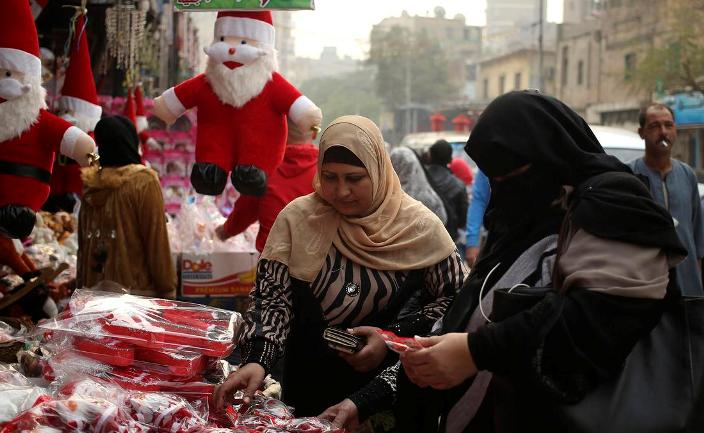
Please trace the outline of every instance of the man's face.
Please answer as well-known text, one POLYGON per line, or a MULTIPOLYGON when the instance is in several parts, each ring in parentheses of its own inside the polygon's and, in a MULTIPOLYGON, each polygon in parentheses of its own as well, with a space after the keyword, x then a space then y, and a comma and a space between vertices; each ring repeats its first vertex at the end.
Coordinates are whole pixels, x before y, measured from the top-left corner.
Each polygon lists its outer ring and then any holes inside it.
POLYGON ((658 152, 670 152, 673 145, 677 137, 677 132, 672 114, 666 108, 652 107, 646 111, 644 126, 638 130, 640 137, 644 139, 647 150, 658 152), (664 142, 668 143, 665 146, 664 142))

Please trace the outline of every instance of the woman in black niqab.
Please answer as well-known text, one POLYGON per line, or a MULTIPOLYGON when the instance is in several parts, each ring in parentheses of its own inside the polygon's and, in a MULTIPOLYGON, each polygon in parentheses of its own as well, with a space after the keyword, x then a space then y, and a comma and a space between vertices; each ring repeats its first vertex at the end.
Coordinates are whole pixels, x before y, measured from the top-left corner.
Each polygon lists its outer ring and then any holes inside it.
MULTIPOLYGON (((472 132, 465 149, 490 180, 491 196, 485 220, 489 233, 486 243, 464 287, 456 297, 443 320, 442 334, 466 332, 468 322, 478 305, 482 286, 492 287, 525 251, 547 237, 559 234, 563 226, 578 227, 596 237, 652 248, 660 248, 669 256, 683 256, 687 253, 680 244, 670 214, 652 200, 646 186, 633 175, 627 166, 614 157, 606 154, 586 122, 562 102, 534 91, 510 92, 494 100, 484 111, 472 132)), ((514 326, 492 326, 493 350, 502 344, 504 350, 492 355, 492 363, 506 369, 528 371, 537 366, 526 361, 547 338, 559 339, 550 327, 542 324, 557 318, 570 326, 575 325, 601 336, 602 330, 584 326, 585 317, 598 320, 599 313, 619 315, 633 306, 630 300, 603 308, 601 299, 586 290, 578 290, 575 295, 549 297, 538 314, 526 315, 513 321, 514 326)), ((399 377, 397 410, 401 429, 408 432, 429 432, 438 430, 438 416, 445 416, 473 382, 471 378, 446 391, 415 388, 403 371, 399 377)), ((465 432, 517 431, 513 420, 505 421, 504 429, 495 424, 497 400, 493 381, 479 411, 465 432)), ((610 340, 588 339, 591 344, 614 344, 614 358, 598 353, 604 365, 619 364, 622 350, 629 351, 638 330, 629 329, 629 335, 619 335, 610 340)), ((655 324, 662 308, 658 300, 642 306, 644 333, 655 324)), ((570 391, 570 398, 577 399, 593 385, 594 373, 580 371, 577 377, 586 380, 570 391)), ((530 410, 542 400, 537 393, 528 393, 532 398, 519 401, 522 407, 513 409, 533 417, 530 410)), ((574 370, 581 368, 581 358, 557 352, 556 362, 575 363, 574 370)))

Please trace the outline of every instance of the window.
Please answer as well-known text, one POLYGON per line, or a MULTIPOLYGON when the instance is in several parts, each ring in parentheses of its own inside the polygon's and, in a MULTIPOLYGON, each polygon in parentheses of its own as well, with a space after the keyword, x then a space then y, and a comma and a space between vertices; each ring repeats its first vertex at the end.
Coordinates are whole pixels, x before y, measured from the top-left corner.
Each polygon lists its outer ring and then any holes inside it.
POLYGON ((470 81, 471 82, 476 81, 477 77, 477 66, 475 65, 466 65, 466 81, 470 81))
POLYGON ((514 74, 514 90, 520 90, 522 87, 521 80, 522 82, 522 74, 519 72, 514 74))
POLYGON ((446 34, 447 38, 452 39, 454 36, 454 29, 452 28, 447 28, 446 30, 446 34))
POLYGON ((581 59, 578 63, 577 70, 577 85, 581 85, 583 84, 583 80, 584 70, 583 72, 584 67, 584 63, 581 59))
POLYGON ((483 97, 484 99, 488 99, 489 97, 489 80, 485 78, 483 81, 483 97))
POLYGON ((568 57, 568 48, 567 46, 563 46, 562 51, 562 61, 561 82, 561 86, 566 86, 568 82, 568 68, 569 64, 568 57))
POLYGON ((636 53, 629 53, 624 56, 624 80, 628 81, 632 79, 634 73, 636 68, 636 53))
POLYGON ((498 89, 499 95, 504 94, 505 92, 505 85, 506 77, 505 75, 501 75, 499 78, 499 84, 498 89))

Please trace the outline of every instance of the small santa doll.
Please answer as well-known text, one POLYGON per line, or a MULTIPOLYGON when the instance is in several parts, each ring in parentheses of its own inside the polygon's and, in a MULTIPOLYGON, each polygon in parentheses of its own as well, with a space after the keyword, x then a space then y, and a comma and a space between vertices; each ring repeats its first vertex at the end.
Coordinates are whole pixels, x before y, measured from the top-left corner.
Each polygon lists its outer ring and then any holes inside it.
POLYGON ((251 12, 219 12, 215 23, 214 42, 204 50, 209 57, 206 72, 169 89, 156 99, 153 113, 168 124, 172 123, 188 109, 198 107, 197 122, 196 160, 191 175, 191 182, 198 193, 217 196, 224 190, 229 170, 233 184, 241 194, 261 195, 266 191, 267 179, 281 162, 283 158, 287 133, 287 116, 302 130, 310 130, 319 126, 322 118, 321 110, 277 72, 276 52, 274 48, 275 32, 270 11, 251 12))
POLYGON ((4 0, 4 10, 0 17, 0 76, 0 148, 4 149, 0 157, 0 234, 13 238, 21 238, 30 235, 35 222, 35 213, 48 197, 52 166, 57 153, 62 153, 84 166, 89 164, 95 148, 94 140, 81 130, 47 111, 44 98, 46 93, 41 84, 41 66, 37 33, 28 0, 4 0))
MULTIPOLYGON (((95 82, 93 77, 86 33, 84 11, 81 11, 74 21, 73 39, 69 55, 69 63, 58 103, 58 113, 60 117, 92 136, 95 126, 102 116, 102 107, 99 105, 95 82)), ((61 210, 71 212, 76 202, 75 196, 81 196, 83 187, 80 167, 75 160, 59 155, 54 164, 52 174, 50 195, 43 209, 53 212, 61 210)))

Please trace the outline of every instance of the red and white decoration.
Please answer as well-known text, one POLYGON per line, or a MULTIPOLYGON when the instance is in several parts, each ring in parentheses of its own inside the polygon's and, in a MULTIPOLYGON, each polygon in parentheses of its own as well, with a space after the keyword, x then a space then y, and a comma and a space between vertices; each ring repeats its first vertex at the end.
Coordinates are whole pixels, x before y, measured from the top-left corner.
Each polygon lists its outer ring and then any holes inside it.
POLYGON ((286 117, 290 118, 302 130, 308 130, 320 124, 322 115, 318 107, 278 73, 273 45, 275 33, 270 11, 251 12, 220 12, 217 17, 214 32, 215 40, 205 51, 209 58, 206 72, 169 89, 155 101, 154 113, 169 124, 191 108, 197 107, 198 132, 196 146, 196 163, 213 164, 227 173, 238 165, 252 165, 271 175, 283 158, 287 132, 286 117), (247 43, 243 39, 255 40, 255 43, 247 43))

